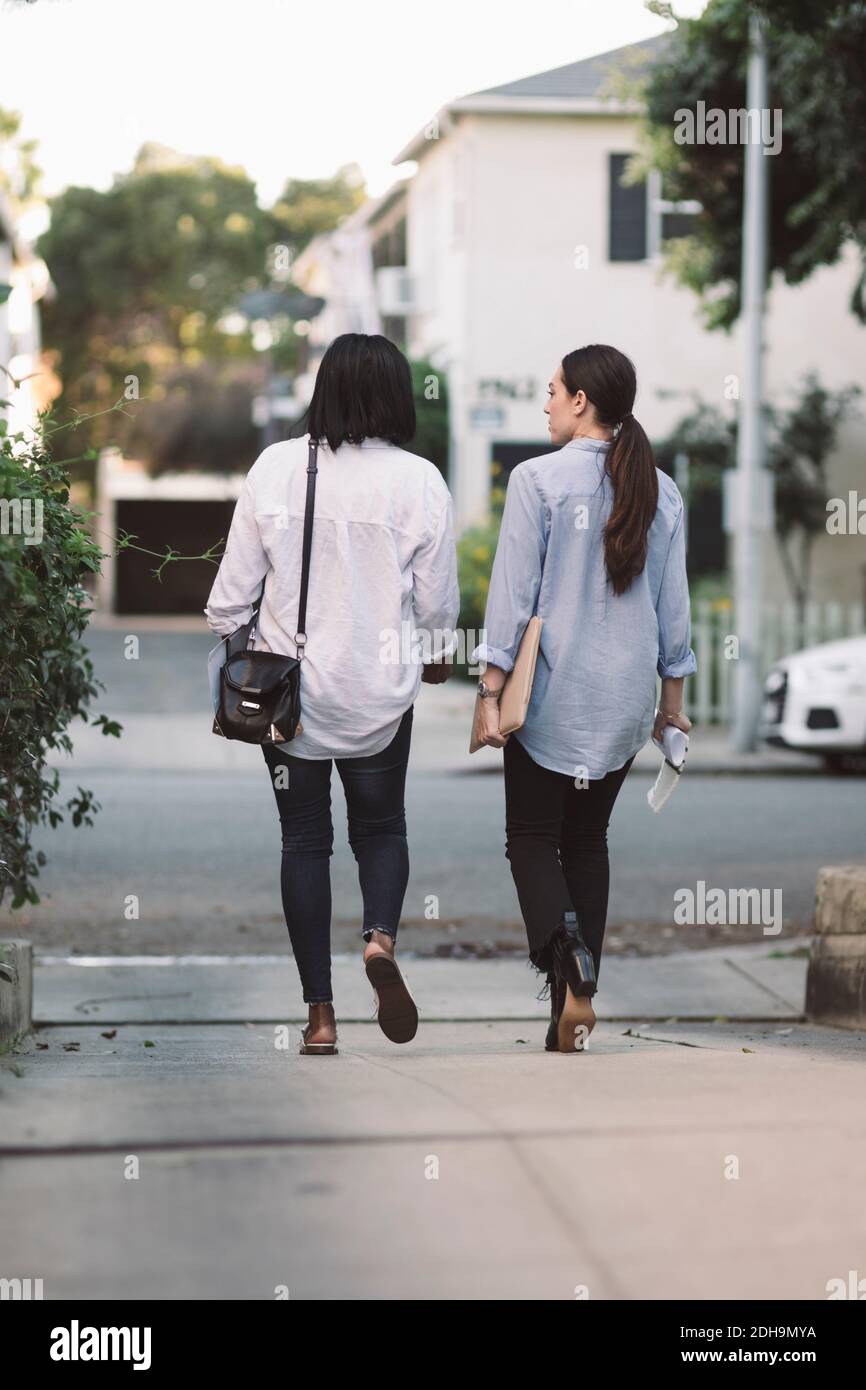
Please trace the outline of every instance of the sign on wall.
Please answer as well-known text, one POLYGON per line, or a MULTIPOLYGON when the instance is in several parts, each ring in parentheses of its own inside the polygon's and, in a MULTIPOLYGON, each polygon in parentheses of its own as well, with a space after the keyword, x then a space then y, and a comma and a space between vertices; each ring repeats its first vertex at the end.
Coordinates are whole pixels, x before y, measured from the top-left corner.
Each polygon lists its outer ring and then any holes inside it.
POLYGON ((498 378, 480 379, 477 383, 477 393, 480 400, 507 400, 528 401, 536 398, 539 388, 537 380, 531 377, 515 377, 513 378, 498 378))
POLYGON ((506 413, 502 407, 494 405, 483 405, 471 407, 469 412, 470 424, 473 429, 484 430, 497 430, 505 427, 506 413))

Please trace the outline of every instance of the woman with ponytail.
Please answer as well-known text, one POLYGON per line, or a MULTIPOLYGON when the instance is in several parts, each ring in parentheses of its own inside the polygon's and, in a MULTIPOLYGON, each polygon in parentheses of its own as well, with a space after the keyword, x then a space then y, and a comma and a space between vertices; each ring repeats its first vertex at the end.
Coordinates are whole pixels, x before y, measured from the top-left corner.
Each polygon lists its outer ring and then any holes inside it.
POLYGON ((580 1051, 596 1020, 591 1000, 597 989, 608 902, 609 866, 606 832, 615 799, 639 749, 669 723, 687 731, 691 726, 682 709, 683 679, 697 669, 691 639, 682 498, 673 480, 656 467, 649 439, 633 413, 637 379, 632 361, 612 346, 590 345, 566 354, 552 377, 545 406, 550 437, 558 452, 522 462, 510 475, 485 617, 485 640, 471 656, 485 667, 479 690, 477 735, 490 746, 505 748, 506 850, 527 931, 530 961, 550 986, 551 1016, 545 1047, 551 1051, 580 1051), (512 735, 500 734, 498 699, 531 615, 544 619, 532 693, 524 725, 512 735), (661 676, 662 694, 656 711, 656 675, 661 676))

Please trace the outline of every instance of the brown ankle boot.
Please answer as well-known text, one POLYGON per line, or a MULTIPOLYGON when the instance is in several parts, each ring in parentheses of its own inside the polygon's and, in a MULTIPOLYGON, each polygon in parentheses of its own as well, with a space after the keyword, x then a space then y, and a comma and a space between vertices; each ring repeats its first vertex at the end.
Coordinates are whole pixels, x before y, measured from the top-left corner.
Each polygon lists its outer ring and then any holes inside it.
POLYGON ((303 1030, 299 1052, 308 1055, 335 1055, 338 1051, 336 1026, 333 1005, 329 1003, 309 1004, 309 1022, 303 1030), (311 1034, 325 1035, 322 1041, 308 1041, 311 1034), (333 1029, 333 1040, 328 1036, 333 1029))

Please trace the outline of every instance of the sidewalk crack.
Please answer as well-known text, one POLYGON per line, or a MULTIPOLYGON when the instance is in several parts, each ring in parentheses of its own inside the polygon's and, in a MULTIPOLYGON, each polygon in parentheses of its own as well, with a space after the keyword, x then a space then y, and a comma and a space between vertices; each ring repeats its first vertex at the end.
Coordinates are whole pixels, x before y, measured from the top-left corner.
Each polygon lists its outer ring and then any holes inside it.
POLYGON ((783 996, 771 987, 766 985, 737 963, 725 957, 725 964, 777 1002, 799 1014, 802 1010, 802 1006, 795 1005, 792 1001, 783 996))

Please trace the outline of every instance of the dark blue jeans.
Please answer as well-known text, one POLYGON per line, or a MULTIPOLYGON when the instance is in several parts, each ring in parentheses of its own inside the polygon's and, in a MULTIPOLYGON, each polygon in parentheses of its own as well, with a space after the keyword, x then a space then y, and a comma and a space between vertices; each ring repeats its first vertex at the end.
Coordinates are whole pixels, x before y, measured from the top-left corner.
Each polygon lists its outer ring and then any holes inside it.
MULTIPOLYGON (((332 760, 307 760, 281 752, 279 745, 264 744, 262 750, 270 772, 280 820, 282 836, 281 894, 285 917, 306 1003, 332 1002, 330 939, 331 912, 330 857, 334 851, 330 793, 332 760)), ((346 797, 349 841, 356 860, 363 903, 362 937, 366 942, 374 929, 396 938, 409 872, 404 796, 413 714, 411 706, 405 713, 391 743, 381 752, 367 757, 335 759, 346 797)))

